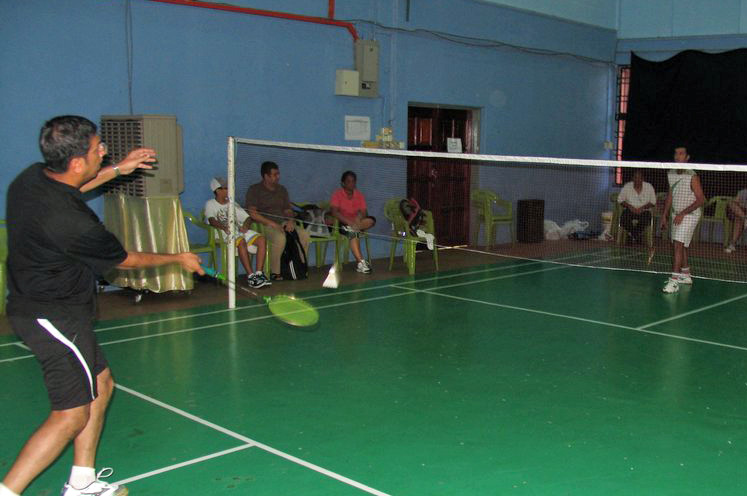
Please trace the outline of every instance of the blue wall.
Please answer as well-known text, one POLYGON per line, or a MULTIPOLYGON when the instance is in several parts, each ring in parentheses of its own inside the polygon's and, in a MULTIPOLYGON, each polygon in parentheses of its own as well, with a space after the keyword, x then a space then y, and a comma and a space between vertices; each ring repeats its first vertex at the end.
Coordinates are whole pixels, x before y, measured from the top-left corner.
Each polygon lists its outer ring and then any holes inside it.
MULTIPOLYGON (((351 144, 343 140, 344 115, 369 115, 374 131, 385 125, 393 125, 396 139, 405 140, 408 102, 469 106, 481 109, 481 153, 547 155, 587 158, 608 158, 602 144, 610 137, 610 95, 614 82, 609 63, 615 56, 616 32, 471 0, 441 0, 413 2, 408 23, 403 1, 387 0, 338 2, 336 18, 355 19, 361 37, 380 41, 381 98, 371 99, 334 96, 335 69, 353 67, 353 41, 346 29, 136 0, 132 0, 133 44, 133 112, 137 114, 174 114, 183 128, 186 189, 181 199, 184 207, 197 212, 209 195, 208 180, 225 169, 226 135, 323 144, 351 144), (443 34, 481 39, 443 40, 443 34), (491 48, 476 47, 489 40, 491 48)), ((2 205, 7 185, 24 166, 40 158, 35 139, 44 119, 64 113, 79 113, 97 121, 102 114, 129 114, 124 1, 80 0, 26 0, 22 2, 1 2, 0 105, 8 116, 0 122, 2 205)), ((296 200, 316 200, 337 185, 339 171, 322 171, 295 181, 291 169, 281 166, 283 180, 296 200)), ((238 1, 236 5, 280 9, 308 15, 326 16, 326 1, 286 0, 282 2, 238 1)), ((383 197, 402 194, 404 183, 397 192, 390 181, 373 179, 365 186, 383 197)), ((525 197, 525 191, 501 185, 510 200, 525 197)), ((605 191, 590 194, 602 206, 605 191)))
POLYGON ((551 0, 484 0, 490 3, 514 7, 520 9, 532 11, 548 15, 611 29, 615 29, 617 25, 617 14, 618 0, 567 0, 563 1, 551 0))
POLYGON ((743 34, 747 34, 747 0, 619 0, 618 37, 622 39, 639 38, 667 38, 743 34))

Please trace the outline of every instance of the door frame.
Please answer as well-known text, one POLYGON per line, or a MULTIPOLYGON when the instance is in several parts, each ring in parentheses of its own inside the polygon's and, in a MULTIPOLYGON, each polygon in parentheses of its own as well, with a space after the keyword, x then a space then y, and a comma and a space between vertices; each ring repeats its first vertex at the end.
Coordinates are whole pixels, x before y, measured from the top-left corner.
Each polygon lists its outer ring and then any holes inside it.
POLYGON ((471 112, 472 126, 472 137, 471 143, 472 153, 476 154, 480 154, 481 118, 481 107, 473 107, 456 105, 427 103, 415 101, 408 102, 408 113, 410 107, 433 108, 460 110, 471 112))
MULTIPOLYGON (((470 112, 472 124, 471 127, 471 146, 473 154, 480 154, 481 124, 481 116, 482 108, 469 106, 446 104, 437 104, 418 101, 408 101, 406 115, 409 115, 409 109, 412 107, 449 109, 460 110, 470 112)), ((468 241, 476 239, 479 234, 479 225, 476 211, 471 206, 471 202, 468 202, 469 206, 469 212, 468 241)), ((480 164, 476 167, 471 167, 469 184, 470 192, 479 186, 479 174, 480 164)))

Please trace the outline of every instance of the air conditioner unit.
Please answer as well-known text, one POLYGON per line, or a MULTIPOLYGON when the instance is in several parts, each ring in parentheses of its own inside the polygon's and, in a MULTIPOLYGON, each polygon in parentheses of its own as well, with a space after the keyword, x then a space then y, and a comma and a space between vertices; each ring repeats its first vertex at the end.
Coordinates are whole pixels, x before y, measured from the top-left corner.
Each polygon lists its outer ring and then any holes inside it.
POLYGON ((124 159, 131 150, 141 147, 147 147, 156 149, 158 161, 152 170, 139 169, 131 174, 113 179, 103 186, 107 193, 119 193, 139 197, 153 197, 178 196, 184 189, 182 143, 181 127, 177 125, 175 116, 161 115, 129 115, 123 116, 107 115, 101 117, 100 136, 107 145, 109 158, 113 164, 124 159))

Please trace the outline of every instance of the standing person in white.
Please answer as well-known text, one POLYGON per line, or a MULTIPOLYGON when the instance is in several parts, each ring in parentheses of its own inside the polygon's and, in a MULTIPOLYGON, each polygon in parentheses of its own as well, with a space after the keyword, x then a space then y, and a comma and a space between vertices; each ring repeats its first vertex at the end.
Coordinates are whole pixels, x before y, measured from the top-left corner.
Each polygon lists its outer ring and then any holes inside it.
MULTIPOLYGON (((699 177, 693 170, 678 169, 668 172, 669 190, 664 207, 664 214, 661 218, 661 230, 665 229, 671 207, 673 216, 671 234, 674 250, 672 274, 663 289, 664 293, 678 293, 680 284, 692 284, 692 280, 687 256, 690 243, 701 216, 700 208, 704 204, 705 200, 699 177)), ((690 159, 686 146, 676 146, 674 153, 674 162, 679 163, 687 163, 690 159)))

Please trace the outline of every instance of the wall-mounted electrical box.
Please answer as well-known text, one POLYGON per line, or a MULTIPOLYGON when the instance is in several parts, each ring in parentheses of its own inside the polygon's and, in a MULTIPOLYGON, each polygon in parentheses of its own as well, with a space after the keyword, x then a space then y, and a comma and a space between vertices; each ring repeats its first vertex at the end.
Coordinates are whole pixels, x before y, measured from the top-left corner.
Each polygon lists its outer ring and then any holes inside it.
POLYGON ((379 45, 377 41, 371 40, 359 40, 355 41, 355 51, 354 56, 355 68, 359 74, 359 96, 364 97, 374 98, 379 96, 379 45))
POLYGON ((358 71, 341 69, 336 70, 335 91, 335 95, 350 96, 359 96, 359 82, 360 80, 358 71))

